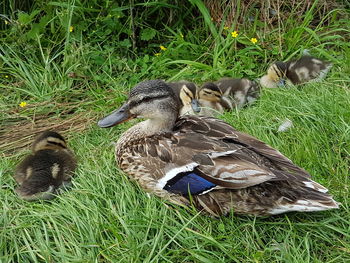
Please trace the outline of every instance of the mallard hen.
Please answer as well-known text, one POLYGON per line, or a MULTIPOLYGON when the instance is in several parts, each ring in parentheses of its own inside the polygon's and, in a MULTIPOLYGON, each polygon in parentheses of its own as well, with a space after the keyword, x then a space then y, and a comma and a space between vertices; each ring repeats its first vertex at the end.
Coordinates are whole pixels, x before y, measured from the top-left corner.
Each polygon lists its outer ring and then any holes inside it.
POLYGON ((225 122, 214 118, 192 115, 178 116, 179 109, 175 94, 165 82, 158 80, 151 80, 140 83, 131 90, 127 102, 118 109, 98 122, 99 126, 104 128, 111 127, 133 118, 146 118, 123 133, 116 144, 116 158, 118 166, 142 187, 146 191, 177 204, 188 205, 193 204, 196 208, 215 216, 227 214, 232 210, 238 214, 267 215, 273 215, 291 211, 317 211, 338 208, 338 205, 327 192, 326 188, 312 180, 307 172, 294 164, 279 152, 258 139, 238 131, 225 122))
POLYGON ((20 186, 16 190, 20 198, 28 201, 32 201, 40 199, 52 199, 61 187, 66 187, 70 185, 71 178, 76 167, 76 161, 72 151, 67 148, 66 142, 60 134, 52 131, 46 131, 37 137, 32 146, 32 154, 28 156, 17 166, 14 177, 20 186))
POLYGON ((284 86, 287 84, 299 84, 304 83, 310 81, 319 81, 325 78, 332 65, 331 63, 323 61, 317 58, 308 55, 302 57, 298 60, 296 60, 285 62, 280 61, 273 64, 269 67, 267 71, 267 75, 263 76, 260 80, 261 86, 269 88, 276 88, 280 86, 284 86))

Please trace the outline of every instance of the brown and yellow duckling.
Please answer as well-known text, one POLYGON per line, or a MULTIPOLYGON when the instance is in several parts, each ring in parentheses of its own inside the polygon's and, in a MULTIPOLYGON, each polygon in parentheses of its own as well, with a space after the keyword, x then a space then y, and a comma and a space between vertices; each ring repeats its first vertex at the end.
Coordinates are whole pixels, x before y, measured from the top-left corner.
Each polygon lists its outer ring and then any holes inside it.
POLYGON ((225 110, 229 110, 232 109, 231 101, 224 97, 223 98, 223 94, 219 87, 215 84, 211 82, 208 82, 203 84, 203 86, 199 90, 197 95, 201 110, 199 114, 205 116, 213 117, 224 112, 225 110))
POLYGON ((74 171, 76 167, 76 161, 72 151, 67 148, 66 142, 60 134, 52 131, 46 131, 37 137, 32 146, 32 154, 28 156, 17 166, 14 177, 20 186, 16 190, 20 198, 28 201, 32 201, 42 199, 52 199, 60 188, 69 186, 74 171))
POLYGON ((167 83, 173 90, 178 100, 180 107, 180 116, 182 115, 191 114, 195 114, 200 112, 200 109, 198 101, 196 98, 197 88, 195 84, 191 82, 185 81, 180 81, 176 82, 169 82, 167 83))
POLYGON ((179 107, 176 96, 171 88, 162 80, 151 80, 140 83, 130 91, 129 98, 120 108, 98 122, 99 127, 107 128, 137 117, 147 119, 130 128, 123 133, 116 144, 116 159, 118 166, 142 187, 146 191, 177 204, 188 205, 192 204, 198 209, 215 216, 224 215, 232 211, 238 214, 267 215, 273 215, 291 211, 317 211, 338 208, 338 205, 327 192, 326 188, 312 180, 307 172, 293 163, 278 151, 259 140, 249 135, 238 131, 225 122, 214 118, 192 115, 179 116, 179 107))
POLYGON ((328 62, 323 61, 317 58, 308 55, 296 60, 285 62, 280 61, 273 64, 269 67, 267 71, 267 75, 263 76, 260 80, 261 86, 269 88, 275 88, 289 84, 294 84, 292 85, 300 84, 311 81, 319 81, 325 78, 327 74, 332 66, 332 64, 328 62))

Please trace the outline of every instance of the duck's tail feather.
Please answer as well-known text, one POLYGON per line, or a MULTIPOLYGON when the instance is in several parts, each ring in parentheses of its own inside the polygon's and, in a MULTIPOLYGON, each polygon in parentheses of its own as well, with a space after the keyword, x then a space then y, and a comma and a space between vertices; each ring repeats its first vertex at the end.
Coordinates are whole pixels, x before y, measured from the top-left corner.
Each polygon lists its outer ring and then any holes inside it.
POLYGON ((306 181, 303 181, 304 186, 306 186, 308 188, 315 190, 317 192, 323 193, 327 193, 328 191, 328 189, 320 184, 314 181, 310 180, 306 181))
POLYGON ((330 197, 326 200, 310 200, 300 199, 295 202, 296 203, 288 204, 282 204, 276 207, 275 207, 269 211, 269 214, 274 215, 287 212, 296 211, 303 212, 322 211, 326 210, 339 208, 339 204, 329 196, 330 197))
POLYGON ((305 56, 311 56, 310 50, 308 49, 303 49, 302 51, 302 55, 305 56))
POLYGON ((310 180, 302 182, 304 184, 301 188, 301 193, 303 192, 297 200, 292 201, 284 198, 280 199, 277 205, 271 209, 269 213, 273 215, 292 211, 309 212, 316 211, 320 211, 339 208, 339 204, 332 197, 332 196, 327 193, 328 189, 321 185, 316 182, 310 180))

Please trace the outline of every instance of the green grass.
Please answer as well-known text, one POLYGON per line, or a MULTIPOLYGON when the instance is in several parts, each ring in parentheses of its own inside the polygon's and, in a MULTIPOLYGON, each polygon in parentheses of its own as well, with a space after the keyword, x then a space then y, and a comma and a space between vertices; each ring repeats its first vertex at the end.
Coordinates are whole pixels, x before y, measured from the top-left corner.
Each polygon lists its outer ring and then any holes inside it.
MULTIPOLYGON (((12 176, 15 166, 29 152, 28 148, 12 151, 3 148, 2 159, 0 163, 0 210, 0 262, 297 262, 350 262, 350 190, 349 186, 350 146, 350 46, 346 39, 350 24, 341 20, 335 20, 328 26, 309 27, 309 12, 301 26, 293 29, 293 16, 278 29, 264 35, 261 31, 254 32, 260 37, 257 47, 249 43, 250 31, 240 32, 242 39, 235 40, 225 37, 223 25, 215 26, 208 17, 181 37, 175 29, 165 27, 161 30, 167 37, 163 44, 169 48, 156 58, 148 48, 133 57, 121 56, 114 48, 85 42, 76 36, 43 46, 39 39, 30 40, 30 47, 15 45, 10 38, 2 42, 0 53, 0 123, 0 144, 13 132, 13 122, 35 123, 33 117, 59 115, 64 111, 66 103, 75 103, 74 111, 62 117, 88 112, 93 115, 85 131, 74 133, 72 127, 66 127, 64 133, 79 162, 72 188, 52 201, 31 203, 19 200, 14 191, 16 183, 12 176), (340 209, 315 213, 293 213, 264 218, 231 215, 217 219, 202 215, 193 210, 174 206, 144 192, 123 173, 115 165, 113 142, 135 122, 108 129, 97 128, 96 121, 120 105, 125 99, 128 90, 141 80, 159 78, 170 80, 187 79, 199 83, 225 76, 245 76, 256 78, 264 73, 270 61, 298 56, 305 47, 314 54, 332 61, 334 66, 327 80, 288 89, 263 90, 261 98, 253 105, 237 112, 229 112, 220 117, 238 129, 250 133, 278 149, 297 164, 309 171, 316 181, 327 187, 341 205, 340 209), (283 133, 277 133, 278 126, 287 118, 293 121, 293 128, 283 133), (29 104, 25 109, 17 106, 22 100, 29 104), (211 39, 207 32, 214 32, 216 39, 211 39), (72 78, 70 72, 77 73, 72 78)), ((193 4, 202 10, 202 15, 207 16, 201 2, 192 0, 193 4)), ((74 14, 67 12, 68 18, 76 22, 74 14)), ((23 135, 33 131, 24 129, 23 135)), ((48 128, 52 124, 48 118, 48 128)))

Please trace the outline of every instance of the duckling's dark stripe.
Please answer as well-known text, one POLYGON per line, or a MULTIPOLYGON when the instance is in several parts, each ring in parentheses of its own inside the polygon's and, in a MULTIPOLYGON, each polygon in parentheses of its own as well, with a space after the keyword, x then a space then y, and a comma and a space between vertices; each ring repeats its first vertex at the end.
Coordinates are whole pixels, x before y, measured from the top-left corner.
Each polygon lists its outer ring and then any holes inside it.
POLYGON ((276 72, 279 78, 282 78, 283 76, 283 72, 282 74, 281 68, 280 70, 277 66, 277 71, 276 72))
POLYGON ((192 97, 192 94, 189 94, 185 89, 184 92, 186 95, 187 96, 190 98, 192 97))
POLYGON ((134 107, 142 103, 146 103, 152 101, 152 100, 156 100, 163 99, 168 97, 168 95, 160 95, 158 96, 154 96, 150 97, 152 96, 145 97, 138 101, 131 101, 129 105, 130 105, 130 108, 134 107))
POLYGON ((203 89, 204 94, 209 95, 213 94, 214 93, 204 90, 203 89))
POLYGON ((56 146, 61 146, 62 148, 66 148, 66 147, 63 143, 52 141, 48 141, 49 144, 58 145, 56 146))
POLYGON ((274 64, 273 67, 273 69, 277 76, 280 78, 282 77, 282 73, 280 69, 277 64, 274 64))

